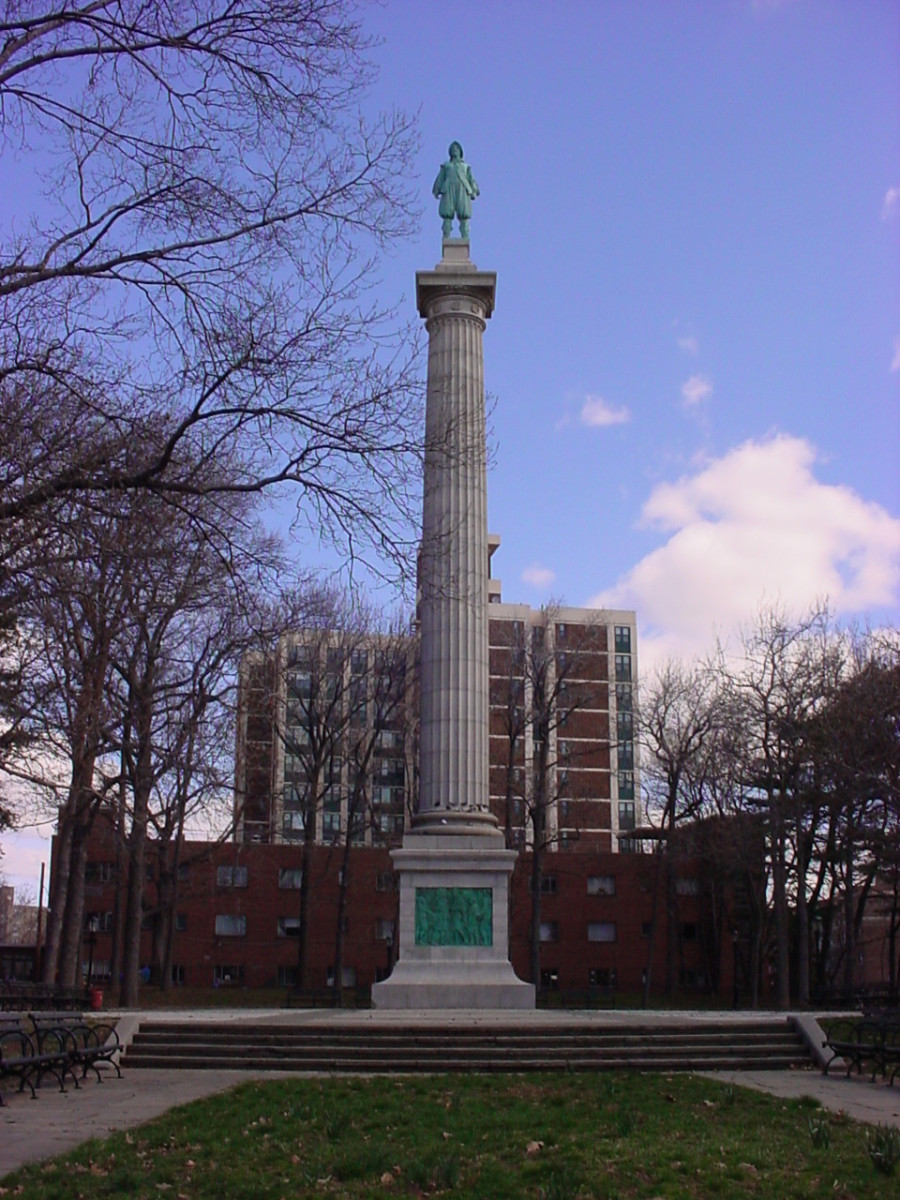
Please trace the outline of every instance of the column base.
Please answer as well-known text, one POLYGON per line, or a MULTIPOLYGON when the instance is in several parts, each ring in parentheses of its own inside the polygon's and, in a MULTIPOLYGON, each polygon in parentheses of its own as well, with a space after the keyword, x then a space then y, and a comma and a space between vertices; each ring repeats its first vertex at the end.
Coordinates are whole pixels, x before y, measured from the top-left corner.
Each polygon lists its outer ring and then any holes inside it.
POLYGON ((535 987, 516 978, 508 954, 509 894, 508 883, 517 855, 504 847, 499 830, 491 837, 480 831, 454 833, 408 833, 401 849, 393 852, 392 858, 401 878, 398 932, 398 960, 390 978, 373 986, 372 1003, 375 1009, 535 1009, 535 987))

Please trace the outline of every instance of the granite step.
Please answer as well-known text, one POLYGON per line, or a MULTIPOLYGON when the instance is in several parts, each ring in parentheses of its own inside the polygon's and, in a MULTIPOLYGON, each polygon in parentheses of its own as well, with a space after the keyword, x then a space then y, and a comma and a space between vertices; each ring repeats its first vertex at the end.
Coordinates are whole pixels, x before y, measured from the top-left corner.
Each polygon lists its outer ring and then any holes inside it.
POLYGON ((453 1070, 499 1071, 636 1069, 647 1070, 702 1070, 783 1069, 810 1063, 808 1051, 797 1031, 786 1021, 782 1024, 634 1026, 623 1029, 579 1026, 484 1029, 448 1027, 296 1026, 275 1027, 234 1022, 171 1023, 143 1022, 124 1055, 123 1066, 137 1067, 262 1069, 325 1072, 403 1072, 453 1070))

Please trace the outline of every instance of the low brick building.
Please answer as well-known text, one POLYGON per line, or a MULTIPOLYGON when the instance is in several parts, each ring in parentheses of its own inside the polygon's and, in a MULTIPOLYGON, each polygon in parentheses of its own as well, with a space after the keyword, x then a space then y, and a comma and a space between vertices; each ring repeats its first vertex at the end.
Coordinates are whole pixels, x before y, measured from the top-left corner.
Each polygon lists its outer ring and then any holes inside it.
MULTIPOLYGON (((299 868, 299 848, 287 844, 187 842, 182 848, 171 959, 172 981, 191 987, 240 986, 251 988, 290 988, 296 980, 299 868)), ((540 982, 545 989, 583 993, 592 987, 639 993, 646 968, 656 875, 654 855, 560 852, 546 853, 543 868, 540 982)), ((344 986, 366 989, 389 972, 395 955, 396 883, 387 847, 351 848, 345 923, 344 986)), ((703 994, 717 981, 722 997, 729 997, 733 983, 730 938, 721 939, 710 926, 704 881, 697 863, 687 859, 679 867, 677 928, 681 990, 703 994)), ((308 987, 322 991, 332 984, 342 855, 329 846, 316 846, 312 856, 308 987)), ((108 979, 116 888, 113 831, 101 822, 92 838, 88 871, 84 970, 88 962, 88 940, 92 940, 93 978, 108 979)), ((511 892, 511 959, 519 977, 528 976, 531 899, 529 894, 530 854, 522 853, 513 876, 511 892)), ((156 877, 153 842, 148 855, 147 913, 141 961, 151 965, 156 877)), ((654 947, 653 991, 661 991, 666 961, 666 921, 661 919, 654 947)))

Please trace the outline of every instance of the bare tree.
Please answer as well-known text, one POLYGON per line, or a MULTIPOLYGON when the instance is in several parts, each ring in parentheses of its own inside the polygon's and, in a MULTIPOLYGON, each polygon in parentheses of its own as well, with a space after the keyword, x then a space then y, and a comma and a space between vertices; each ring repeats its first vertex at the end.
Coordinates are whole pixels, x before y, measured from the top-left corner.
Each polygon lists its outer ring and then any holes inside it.
POLYGON ((120 514, 74 512, 39 571, 34 573, 31 599, 23 615, 31 639, 40 647, 40 674, 31 681, 30 703, 41 716, 42 753, 25 766, 33 782, 63 796, 58 808, 57 844, 51 885, 43 973, 44 981, 73 986, 80 962, 87 841, 94 820, 112 782, 103 760, 114 748, 108 690, 113 643, 126 616, 132 566, 120 514), (67 782, 62 781, 61 763, 68 763, 67 782))
POLYGON ((661 882, 664 874, 667 930, 667 949, 665 991, 669 995, 675 987, 675 967, 679 946, 679 935, 674 855, 676 821, 698 815, 694 797, 689 786, 691 772, 695 771, 705 744, 715 728, 717 715, 714 675, 708 667, 690 667, 669 659, 640 688, 636 717, 636 732, 643 751, 642 777, 648 797, 647 813, 657 815, 659 830, 657 845, 652 917, 643 995, 644 1007, 649 1002, 661 882))
MULTIPOLYGON (((122 1004, 137 1003, 141 928, 145 915, 145 859, 155 806, 174 775, 183 791, 176 790, 176 808, 188 799, 183 790, 196 763, 198 723, 209 705, 211 684, 228 687, 221 677, 223 669, 235 668, 240 646, 248 643, 249 623, 241 618, 245 587, 241 573, 249 558, 258 569, 272 553, 270 545, 243 528, 249 516, 246 503, 216 506, 219 532, 230 550, 225 561, 215 543, 197 535, 197 523, 156 500, 141 504, 127 530, 136 555, 143 550, 131 584, 126 619, 113 648, 112 662, 118 677, 122 758, 129 802, 127 890, 124 913, 122 1004)), ((158 926, 165 916, 157 909, 158 926)))
POLYGON ((336 924, 333 992, 335 1005, 340 1006, 343 1000, 343 971, 346 913, 353 866, 352 845, 362 841, 367 823, 371 830, 373 843, 394 843, 402 832, 408 757, 408 723, 410 692, 411 644, 409 636, 398 626, 388 632, 376 633, 377 621, 369 620, 371 634, 366 640, 366 695, 364 709, 359 703, 361 688, 357 674, 356 693, 351 688, 348 697, 350 707, 344 733, 344 746, 347 765, 347 799, 343 838, 336 924), (404 793, 397 799, 400 787, 404 793))
POLYGON ((807 873, 812 855, 812 835, 808 814, 810 752, 808 727, 834 690, 844 669, 844 646, 835 633, 830 615, 824 607, 795 622, 774 610, 762 612, 755 628, 744 635, 741 660, 725 670, 724 683, 735 725, 732 743, 741 760, 740 769, 746 799, 763 817, 770 860, 776 979, 776 1003, 785 1008, 790 1002, 791 937, 789 915, 793 888, 797 922, 796 974, 801 1004, 807 999, 809 974, 809 925, 807 873))
POLYGON ((3 531, 64 497, 149 488, 174 498, 203 491, 246 491, 286 481, 297 485, 299 520, 353 553, 366 544, 391 552, 407 541, 408 483, 415 481, 419 434, 419 395, 393 315, 369 291, 378 252, 412 227, 405 182, 412 142, 410 121, 398 113, 370 123, 360 116, 359 99, 372 77, 367 41, 346 0, 162 0, 82 0, 78 1, 0 2, 0 145, 9 179, 19 166, 42 185, 41 207, 18 213, 0 242, 0 509, 3 531))

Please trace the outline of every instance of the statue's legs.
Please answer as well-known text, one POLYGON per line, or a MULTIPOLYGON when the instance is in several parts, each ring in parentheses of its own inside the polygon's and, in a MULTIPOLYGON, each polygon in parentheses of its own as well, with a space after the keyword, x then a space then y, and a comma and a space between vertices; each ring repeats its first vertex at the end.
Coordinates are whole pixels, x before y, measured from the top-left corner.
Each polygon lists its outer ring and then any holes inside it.
POLYGON ((469 220, 465 218, 459 217, 459 235, 461 239, 469 239, 469 220))
POLYGON ((453 222, 452 218, 445 218, 442 222, 442 234, 444 238, 448 238, 452 237, 453 222))

